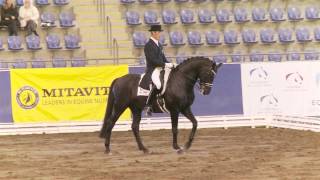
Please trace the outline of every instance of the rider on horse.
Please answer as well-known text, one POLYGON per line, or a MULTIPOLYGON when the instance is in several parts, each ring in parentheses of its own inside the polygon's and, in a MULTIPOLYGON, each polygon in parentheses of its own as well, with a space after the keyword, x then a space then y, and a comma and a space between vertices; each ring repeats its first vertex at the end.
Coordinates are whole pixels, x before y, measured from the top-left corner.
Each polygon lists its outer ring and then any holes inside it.
POLYGON ((149 77, 151 76, 151 81, 152 79, 153 84, 146 102, 147 112, 148 115, 151 115, 151 110, 152 102, 155 97, 157 93, 156 89, 160 90, 161 86, 161 82, 159 77, 160 75, 161 70, 165 67, 171 68, 175 67, 173 63, 168 62, 163 52, 163 48, 161 44, 159 42, 160 38, 160 34, 163 30, 161 29, 161 25, 152 25, 150 29, 151 36, 149 40, 146 44, 144 48, 144 52, 146 57, 146 65, 145 75, 149 77))

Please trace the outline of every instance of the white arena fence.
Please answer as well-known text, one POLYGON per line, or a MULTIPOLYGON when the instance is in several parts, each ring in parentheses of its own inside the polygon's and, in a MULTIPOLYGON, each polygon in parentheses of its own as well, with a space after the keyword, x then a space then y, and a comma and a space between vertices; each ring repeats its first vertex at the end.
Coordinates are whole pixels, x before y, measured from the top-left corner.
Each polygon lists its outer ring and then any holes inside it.
MULTIPOLYGON (((198 121, 198 128, 222 128, 249 127, 253 128, 258 127, 263 127, 270 128, 268 127, 283 128, 320 132, 320 118, 316 117, 307 117, 289 116, 281 115, 248 117, 232 115, 233 116, 202 116, 196 117, 198 121)), ((100 130, 102 122, 94 122, 74 122, 58 123, 16 124, 0 124, 0 135, 12 135, 35 134, 69 133, 90 132, 95 132, 100 130)), ((171 120, 168 118, 146 118, 141 120, 140 129, 143 130, 148 130, 171 129, 171 120)), ((131 130, 131 121, 119 121, 114 128, 114 131, 127 131, 131 130)), ((181 129, 189 129, 193 126, 188 119, 181 116, 178 127, 181 129)))

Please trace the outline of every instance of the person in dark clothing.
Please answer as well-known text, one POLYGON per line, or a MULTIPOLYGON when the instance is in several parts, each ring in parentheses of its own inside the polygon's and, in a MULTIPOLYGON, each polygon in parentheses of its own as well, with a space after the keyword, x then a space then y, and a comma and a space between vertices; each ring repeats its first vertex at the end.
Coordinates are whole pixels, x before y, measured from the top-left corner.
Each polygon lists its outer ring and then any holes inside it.
POLYGON ((5 0, 2 7, 1 8, 1 20, 0 25, 4 26, 8 26, 9 36, 17 36, 18 33, 17 32, 18 29, 17 28, 19 25, 18 16, 18 10, 15 5, 14 6, 13 0, 5 0))
POLYGON ((151 116, 151 108, 152 102, 156 95, 156 89, 160 90, 161 86, 161 83, 159 77, 161 71, 164 67, 173 68, 174 64, 167 61, 167 60, 163 52, 163 48, 161 44, 159 43, 161 31, 162 31, 161 26, 162 25, 152 25, 150 29, 151 36, 149 40, 146 44, 144 48, 144 52, 146 57, 146 66, 145 75, 151 77, 153 84, 146 102, 147 114, 151 116))

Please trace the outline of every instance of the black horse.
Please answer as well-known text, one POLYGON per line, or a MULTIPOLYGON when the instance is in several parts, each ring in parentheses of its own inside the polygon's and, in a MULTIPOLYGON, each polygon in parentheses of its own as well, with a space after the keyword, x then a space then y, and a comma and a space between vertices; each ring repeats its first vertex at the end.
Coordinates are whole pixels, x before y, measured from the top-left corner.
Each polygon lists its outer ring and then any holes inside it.
MULTIPOLYGON (((186 150, 190 148, 197 128, 197 122, 191 110, 191 106, 194 100, 194 87, 199 78, 200 80, 200 93, 207 96, 211 90, 213 81, 218 69, 222 64, 217 64, 209 59, 202 57, 194 57, 186 60, 171 71, 170 79, 168 80, 167 87, 164 96, 166 107, 170 112, 172 126, 173 140, 173 148, 179 152, 183 152, 184 148, 186 150), (189 139, 183 149, 178 146, 177 140, 178 128, 178 117, 180 112, 192 122, 192 130, 189 136, 189 139)), ((114 80, 111 85, 110 90, 104 122, 100 133, 100 137, 105 139, 105 143, 106 153, 110 153, 110 139, 112 130, 116 122, 125 109, 129 107, 132 113, 133 120, 132 123, 132 130, 136 139, 139 149, 145 153, 149 152, 142 142, 139 133, 139 127, 141 118, 141 114, 145 105, 147 97, 143 96, 137 96, 137 89, 140 78, 140 75, 136 74, 128 74, 114 80)))

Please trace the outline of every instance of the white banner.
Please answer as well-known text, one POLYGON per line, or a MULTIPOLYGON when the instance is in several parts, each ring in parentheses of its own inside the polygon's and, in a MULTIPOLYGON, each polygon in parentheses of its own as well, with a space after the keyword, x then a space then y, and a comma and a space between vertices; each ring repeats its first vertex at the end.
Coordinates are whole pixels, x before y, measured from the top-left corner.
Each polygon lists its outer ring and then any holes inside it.
POLYGON ((292 62, 270 63, 254 63, 242 64, 241 67, 243 103, 244 113, 246 115, 272 115, 276 114, 295 115, 320 115, 320 62, 314 61, 309 62, 303 61, 305 62, 292 62))

